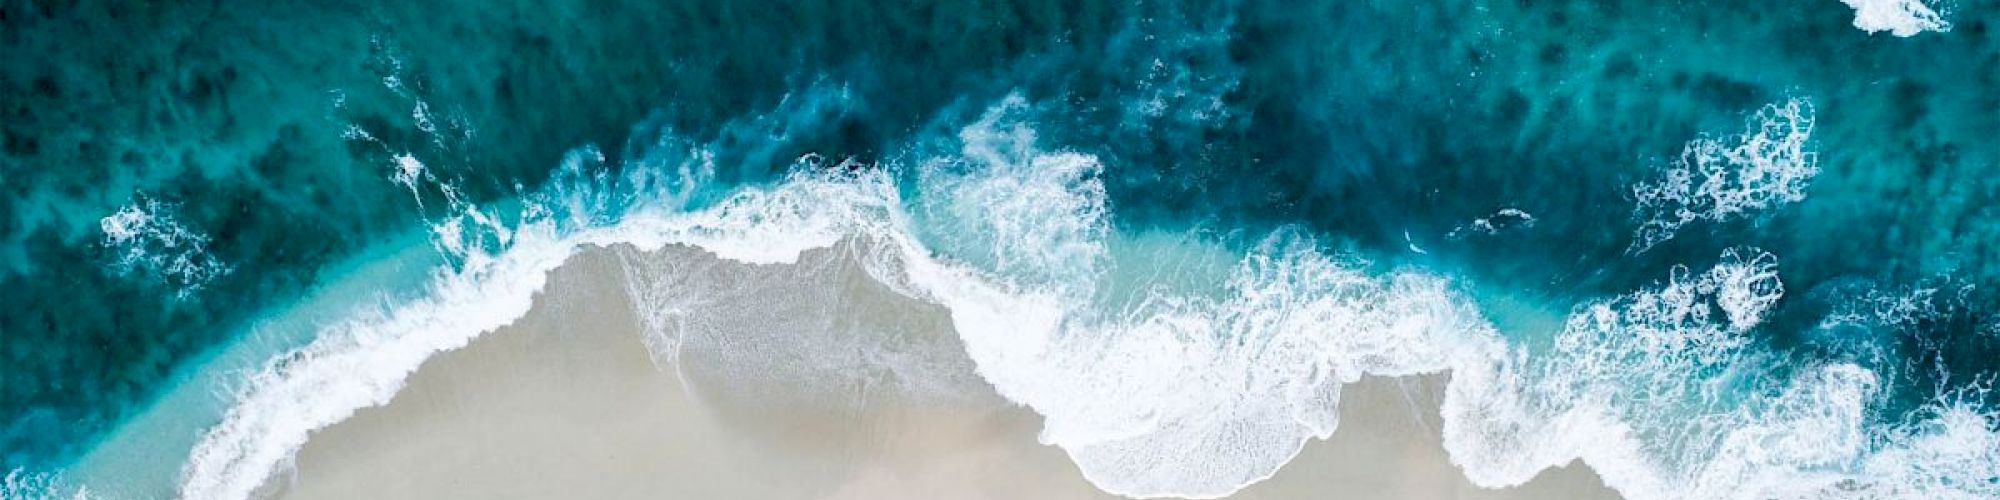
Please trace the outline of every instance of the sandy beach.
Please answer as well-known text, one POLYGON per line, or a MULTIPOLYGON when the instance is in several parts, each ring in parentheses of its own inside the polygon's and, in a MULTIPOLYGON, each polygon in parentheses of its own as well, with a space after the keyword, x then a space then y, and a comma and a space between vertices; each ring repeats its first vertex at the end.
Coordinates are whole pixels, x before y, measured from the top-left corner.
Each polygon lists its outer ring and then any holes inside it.
MULTIPOLYGON (((560 268, 525 319, 426 362, 389 405, 367 409, 312 436, 291 466, 263 488, 268 499, 594 498, 892 499, 1115 498, 1090 486, 1059 448, 1038 444, 1039 415, 1003 400, 974 375, 940 308, 904 297, 873 280, 841 249, 810 252, 794 265, 755 266, 725 262, 693 249, 673 248, 651 253, 614 248, 585 251, 560 268), (641 313, 668 304, 700 313, 649 322, 641 313), (662 302, 644 290, 682 291, 681 302, 662 302)), ((1367 379, 1343 390, 1340 427, 1329 440, 1313 442, 1277 475, 1229 497, 1247 499, 1407 499, 1618 498, 1580 464, 1547 472, 1519 488, 1486 491, 1470 484, 1449 461, 1441 445, 1437 410, 1443 377, 1367 379)))

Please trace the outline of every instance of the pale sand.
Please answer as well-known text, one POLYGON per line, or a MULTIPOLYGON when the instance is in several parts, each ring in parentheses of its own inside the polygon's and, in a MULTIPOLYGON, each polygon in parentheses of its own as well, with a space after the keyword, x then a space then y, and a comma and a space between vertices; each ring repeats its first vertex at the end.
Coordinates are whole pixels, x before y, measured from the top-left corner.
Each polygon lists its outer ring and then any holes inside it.
MULTIPOLYGON (((624 248, 588 250, 557 270, 531 313, 515 324, 427 361, 389 405, 368 409, 311 437, 290 471, 267 486, 271 496, 295 499, 608 498, 655 499, 1048 499, 1117 498, 1094 489, 1060 450, 1036 442, 1041 417, 1004 401, 976 378, 950 332, 944 310, 899 296, 872 280, 838 252, 813 252, 796 265, 755 266, 727 263, 685 248, 643 255, 624 248), (708 301, 687 306, 719 311, 682 327, 680 356, 659 369, 645 343, 627 285, 627 268, 708 301), (820 335, 801 347, 774 340, 801 334, 820 335), (898 370, 868 369, 886 359, 898 370)), ((1448 461, 1437 430, 1440 377, 1365 380, 1342 391, 1340 427, 1330 440, 1314 442, 1275 476, 1230 498, 1281 499, 1618 498, 1581 465, 1550 471, 1518 489, 1486 490, 1471 486, 1448 461)))

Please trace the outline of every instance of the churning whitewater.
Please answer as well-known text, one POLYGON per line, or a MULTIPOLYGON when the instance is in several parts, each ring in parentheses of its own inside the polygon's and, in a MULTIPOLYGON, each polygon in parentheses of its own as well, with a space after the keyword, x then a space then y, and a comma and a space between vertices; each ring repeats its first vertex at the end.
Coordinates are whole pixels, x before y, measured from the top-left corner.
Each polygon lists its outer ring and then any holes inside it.
MULTIPOLYGON (((1496 487, 1521 483, 1543 470, 1580 458, 1629 498, 1986 498, 1996 494, 1996 421, 1967 394, 1943 394, 1906 423, 1886 427, 1865 419, 1881 383, 1869 369, 1842 363, 1809 364, 1783 376, 1758 374, 1766 360, 1744 337, 1786 293, 1779 256, 1750 247, 1676 267, 1649 287, 1573 309, 1548 350, 1529 351, 1495 332, 1452 279, 1417 267, 1379 269, 1293 229, 1274 230, 1240 251, 1194 234, 1126 233, 1112 226, 1097 157, 1049 148, 1036 137, 1033 102, 1010 95, 956 132, 953 151, 912 151, 910 164, 831 164, 809 157, 781 183, 732 191, 704 209, 675 209, 713 175, 712 154, 670 137, 632 177, 610 177, 591 150, 575 152, 556 182, 511 218, 466 205, 433 226, 436 240, 458 265, 437 275, 427 298, 334 326, 256 376, 222 423, 200 440, 179 486, 184 498, 244 499, 280 469, 312 431, 389 399, 421 362, 523 315, 548 272, 582 247, 628 244, 644 249, 687 244, 745 263, 791 262, 803 251, 852 239, 866 241, 868 272, 911 297, 944 305, 980 374, 1004 396, 1048 418, 1040 439, 1067 451, 1095 486, 1132 497, 1219 497, 1270 476, 1310 440, 1336 433, 1340 388, 1365 376, 1450 372, 1443 430, 1450 455, 1478 485, 1496 487)), ((1719 179, 1676 203, 1705 209, 1689 220, 1727 217, 1746 209, 1747 200, 1783 199, 1802 174, 1754 172, 1766 168, 1799 168, 1796 149, 1766 147, 1771 130, 1807 133, 1797 122, 1811 108, 1794 101, 1752 114, 1749 134, 1699 140, 1667 176, 1693 169, 1719 179)), ((412 189, 453 189, 431 181, 412 189)))
MULTIPOLYGON (((0 498, 253 500, 283 489, 311 441, 367 409, 389 405, 424 365, 530 316, 556 270, 592 249, 685 247, 748 266, 797 263, 816 249, 850 252, 870 281, 948 314, 951 337, 991 392, 1041 418, 1036 433, 1099 491, 1132 498, 1222 498, 1269 479, 1341 427, 1344 390, 1366 378, 1428 375, 1443 381, 1439 434, 1450 462, 1473 486, 1507 489, 1578 462, 1620 496, 1631 499, 2000 499, 2000 240, 1999 207, 2000 47, 1988 30, 2000 11, 1978 1, 1816 0, 1750 8, 1721 0, 1573 2, 941 1, 912 6, 830 0, 770 6, 691 2, 435 2, 334 7, 280 2, 215 7, 0 5, 0 44, 10 56, 0 72, 0 264, 0 397, 0 498)), ((678 362, 688 321, 712 306, 630 268, 623 284, 656 369, 678 362)), ((918 387, 950 387, 939 373, 893 355, 841 352, 918 387)), ((820 344, 775 334, 755 337, 806 359, 820 344)))

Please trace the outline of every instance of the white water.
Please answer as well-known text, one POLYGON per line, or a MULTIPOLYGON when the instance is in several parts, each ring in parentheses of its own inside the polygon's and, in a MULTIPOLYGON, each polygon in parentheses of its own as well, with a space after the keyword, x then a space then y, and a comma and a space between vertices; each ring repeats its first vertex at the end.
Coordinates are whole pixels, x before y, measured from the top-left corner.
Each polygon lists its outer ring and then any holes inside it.
POLYGON ((1921 0, 1840 0, 1855 11, 1854 27, 1871 34, 1884 31, 1899 37, 1910 37, 1926 31, 1939 32, 1949 31, 1950 25, 1941 14, 1921 0))
POLYGON ((20 469, 15 469, 0 477, 0 499, 16 499, 57 500, 62 499, 83 500, 92 498, 88 488, 72 488, 59 478, 44 474, 30 473, 20 469))
MULTIPOLYGON (((1500 338, 1448 280, 1411 268, 1377 275, 1352 256, 1325 252, 1307 236, 1285 230, 1246 253, 1183 235, 1125 234, 1111 227, 1096 157, 1040 148, 1022 102, 1012 100, 960 132, 960 150, 919 167, 923 197, 905 200, 881 174, 800 176, 774 187, 744 191, 718 207, 687 214, 654 209, 625 214, 615 226, 580 229, 529 212, 518 225, 464 203, 416 157, 398 155, 388 175, 418 198, 437 193, 451 205, 432 223, 434 244, 463 265, 438 273, 428 300, 390 305, 317 334, 320 341, 256 373, 225 422, 203 438, 184 473, 181 495, 191 498, 241 498, 288 461, 309 432, 389 399, 419 362, 522 315, 546 272, 583 246, 630 242, 645 248, 684 242, 745 262, 789 262, 798 252, 858 236, 883 242, 873 273, 908 293, 946 305, 985 377, 1011 398, 1050 417, 1043 440, 1066 448, 1094 483, 1108 490, 1138 496, 1218 496, 1270 475, 1308 440, 1335 432, 1339 386, 1360 376, 1454 371, 1446 428, 1453 457, 1478 484, 1517 484, 1548 467, 1582 457, 1631 498, 1825 497, 1830 498, 1995 498, 1995 416, 1943 395, 1928 418, 1895 429, 1863 429, 1858 412, 1880 388, 1873 373, 1850 365, 1824 366, 1762 385, 1748 403, 1719 388, 1700 387, 1764 361, 1745 351, 1739 325, 1753 325, 1783 292, 1768 254, 1725 256, 1714 270, 1664 276, 1668 283, 1581 309, 1561 334, 1566 350, 1531 356, 1500 338), (1680 401, 1634 401, 1633 395, 1660 392, 1680 401)), ((1799 199, 1816 169, 1808 150, 1812 109, 1795 101, 1761 111, 1743 136, 1696 140, 1666 182, 1652 185, 1644 217, 1663 240, 1688 224, 1738 219, 1799 199)), ((1144 104, 1125 106, 1156 120, 1212 121, 1234 77, 1206 80, 1177 63, 1159 65, 1139 83, 1144 104)), ((1949 27, 1920 2, 1842 0, 1857 9, 1856 27, 1904 36, 1949 27)), ((161 210, 137 202, 106 219, 107 244, 154 241, 130 228, 151 227, 198 239, 161 210)), ((1534 217, 1506 209, 1467 227, 1481 234, 1534 224, 1534 217)), ((171 270, 200 269, 175 263, 180 253, 141 253, 171 270)), ((416 101, 410 115, 436 136, 429 106, 416 101)), ((682 179, 714 167, 697 160, 680 170, 682 179)), ((228 271, 198 251, 190 262, 228 271)), ((685 199, 683 192, 655 192, 654 199, 685 199)))
MULTIPOLYGON (((1880 381, 1867 369, 1845 364, 1810 365, 1778 379, 1760 375, 1776 362, 1748 347, 1744 335, 1784 293, 1776 256, 1751 249, 1728 252, 1705 271, 1678 268, 1655 287, 1579 307, 1545 353, 1508 345, 1448 280, 1411 268, 1371 274, 1358 258, 1327 252, 1300 231, 1280 230, 1245 252, 1186 236, 1128 235, 1111 226, 1096 157, 1044 149, 1035 136, 1030 103, 1010 97, 958 132, 955 151, 940 152, 913 166, 918 199, 904 199, 889 170, 805 169, 775 186, 744 188, 709 208, 683 212, 640 206, 607 225, 584 224, 608 189, 571 162, 552 195, 532 199, 517 225, 472 206, 434 224, 440 245, 459 264, 438 272, 427 299, 396 304, 324 329, 310 346, 281 357, 253 376, 223 421, 200 440, 183 472, 179 494, 192 499, 242 499, 282 469, 311 432, 390 399, 421 362, 524 315, 548 272, 584 246, 624 243, 643 249, 686 243, 741 262, 785 262, 848 238, 866 239, 868 272, 902 293, 944 305, 979 374, 1003 395, 1047 417, 1041 440, 1065 449, 1091 482, 1108 491, 1131 496, 1217 497, 1268 477, 1310 440, 1335 432, 1340 386, 1364 376, 1451 371, 1444 407, 1446 450, 1476 484, 1494 487, 1523 483, 1541 470, 1581 458, 1628 498, 1993 498, 1996 417, 1943 397, 1931 416, 1891 430, 1863 426, 1880 381)), ((626 185, 687 189, 713 171, 706 154, 692 153, 671 167, 634 171, 689 173, 679 181, 634 180, 626 185)), ((686 191, 660 191, 639 198, 682 199, 686 191)))
POLYGON ((1673 237, 1680 228, 1697 221, 1719 222, 1754 215, 1760 211, 1804 200, 1812 178, 1819 173, 1817 153, 1806 148, 1815 124, 1815 109, 1808 101, 1796 98, 1765 106, 1747 119, 1745 132, 1727 137, 1700 137, 1688 142, 1677 159, 1661 171, 1660 178, 1633 186, 1636 204, 1634 217, 1639 223, 1632 249, 1636 254, 1673 237))
POLYGON ((100 219, 101 244, 117 257, 110 267, 122 274, 138 273, 177 290, 177 295, 183 298, 202 289, 208 282, 229 272, 231 268, 208 253, 209 237, 182 224, 178 217, 176 205, 138 194, 131 203, 100 219))

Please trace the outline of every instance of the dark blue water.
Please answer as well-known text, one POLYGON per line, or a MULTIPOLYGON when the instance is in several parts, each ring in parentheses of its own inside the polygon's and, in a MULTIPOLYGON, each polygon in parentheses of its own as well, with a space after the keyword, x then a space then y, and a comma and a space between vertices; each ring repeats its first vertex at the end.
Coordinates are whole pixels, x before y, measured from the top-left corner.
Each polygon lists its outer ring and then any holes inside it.
POLYGON ((1534 349, 1551 348, 1560 318, 1581 305, 1658 286, 1683 265, 1700 274, 1728 252, 1774 255, 1785 293, 1746 334, 1757 361, 1746 380, 1777 380, 1832 363, 1852 363, 1882 377, 1868 417, 1886 425, 1917 419, 1942 394, 1962 394, 1982 409, 2000 402, 1981 388, 2000 370, 2000 251, 1995 214, 2000 153, 2000 47, 1987 24, 2000 21, 2000 5, 1968 0, 1942 6, 1952 29, 1904 38, 1854 28, 1854 11, 1833 0, 1750 5, 1726 1, 1064 2, 942 2, 900 6, 867 2, 218 2, 205 5, 0 1, 0 373, 0 469, 57 470, 237 336, 246 322, 339 279, 350 260, 401 244, 451 203, 395 182, 398 155, 412 155, 473 203, 504 203, 541 187, 574 147, 596 145, 609 172, 640 168, 663 134, 713 146, 723 186, 774 183, 803 155, 893 165, 1012 93, 1030 101, 1041 146, 1097 156, 1118 229, 1196 231, 1247 249, 1276 227, 1297 227, 1385 268, 1414 265, 1459 281, 1504 335, 1534 349), (1689 186, 1668 186, 1676 170, 1691 174, 1689 186), (1763 132, 1767 150, 1739 149, 1763 132))

